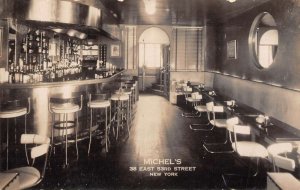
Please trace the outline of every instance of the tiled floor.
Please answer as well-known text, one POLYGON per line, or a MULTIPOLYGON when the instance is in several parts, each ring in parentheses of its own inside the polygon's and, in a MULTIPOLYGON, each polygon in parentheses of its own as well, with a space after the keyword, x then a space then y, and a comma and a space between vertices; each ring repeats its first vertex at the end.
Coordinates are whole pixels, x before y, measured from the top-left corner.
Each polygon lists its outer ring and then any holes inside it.
MULTIPOLYGON (((79 146, 79 152, 80 156, 78 161, 72 161, 68 169, 62 169, 60 165, 59 155, 64 155, 58 151, 50 159, 50 164, 46 172, 45 179, 35 188, 40 189, 99 189, 103 188, 120 189, 125 189, 172 188, 198 188, 202 189, 213 188, 220 188, 224 187, 222 181, 221 174, 226 171, 232 170, 240 172, 246 168, 241 166, 234 155, 229 154, 209 155, 204 152, 202 146, 202 141, 205 135, 204 133, 194 132, 189 129, 188 125, 200 119, 188 119, 181 116, 182 110, 178 107, 169 103, 167 100, 159 96, 147 94, 141 94, 133 124, 131 129, 129 138, 124 138, 106 154, 100 146, 100 139, 93 141, 92 152, 89 158, 87 155, 87 142, 82 141, 79 146), (179 167, 196 167, 191 169, 196 171, 174 171, 174 166, 179 167), (150 164, 145 162, 150 160, 155 162, 158 159, 163 159, 164 163, 158 164, 154 163, 150 164), (161 169, 172 170, 167 172, 158 172, 156 167, 166 167, 161 169), (152 169, 148 167, 154 167, 153 172, 149 171, 129 171, 132 170, 152 169), (172 173, 177 176, 163 176, 167 173, 172 173), (149 176, 155 173, 161 173, 162 176, 149 176)), ((265 176, 261 182, 256 184, 262 188, 265 184, 265 176)))

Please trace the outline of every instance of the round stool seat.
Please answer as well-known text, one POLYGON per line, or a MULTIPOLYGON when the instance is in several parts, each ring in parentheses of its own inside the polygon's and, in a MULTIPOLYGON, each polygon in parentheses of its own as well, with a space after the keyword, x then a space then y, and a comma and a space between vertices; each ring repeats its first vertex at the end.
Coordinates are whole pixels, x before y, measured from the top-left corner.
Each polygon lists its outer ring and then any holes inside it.
POLYGON ((24 167, 8 170, 4 172, 7 173, 19 173, 19 188, 22 189, 26 189, 31 187, 31 185, 37 183, 40 178, 40 172, 36 168, 27 166, 28 167, 24 167))
POLYGON ((21 116, 26 114, 27 112, 27 108, 21 107, 17 108, 15 108, 6 110, 0 111, 0 118, 12 118, 21 116))
POLYGON ((54 104, 51 106, 51 110, 55 113, 73 113, 79 111, 80 109, 79 105, 78 105, 71 103, 66 103, 64 104, 54 104))
POLYGON ((233 142, 232 147, 240 156, 251 157, 257 157, 264 158, 268 156, 268 153, 266 148, 260 144, 259 144, 255 142, 243 141, 238 141, 240 142, 236 142, 236 146, 233 142))
POLYGON ((118 101, 119 100, 124 101, 129 100, 129 95, 125 94, 114 94, 113 96, 112 94, 111 100, 118 101))
POLYGON ((88 102, 88 107, 93 108, 105 108, 110 106, 110 101, 108 100, 94 100, 90 102, 88 102))

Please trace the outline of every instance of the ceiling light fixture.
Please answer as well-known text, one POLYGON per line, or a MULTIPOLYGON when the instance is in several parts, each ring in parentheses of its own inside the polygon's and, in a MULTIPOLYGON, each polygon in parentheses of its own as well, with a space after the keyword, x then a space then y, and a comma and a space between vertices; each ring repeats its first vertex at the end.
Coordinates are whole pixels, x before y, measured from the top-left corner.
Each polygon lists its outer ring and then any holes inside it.
POLYGON ((236 0, 225 0, 228 2, 232 3, 236 2, 236 0))
POLYGON ((119 2, 124 2, 124 0, 116 0, 119 2))
POLYGON ((145 9, 147 14, 152 15, 156 12, 156 0, 143 0, 145 5, 145 9))

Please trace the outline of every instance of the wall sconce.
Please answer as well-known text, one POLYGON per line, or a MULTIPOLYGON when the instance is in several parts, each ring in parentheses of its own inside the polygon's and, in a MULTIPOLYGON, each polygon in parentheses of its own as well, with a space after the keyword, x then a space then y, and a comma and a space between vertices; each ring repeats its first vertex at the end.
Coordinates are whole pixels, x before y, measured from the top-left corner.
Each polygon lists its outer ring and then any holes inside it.
POLYGON ((156 12, 156 0, 143 0, 145 5, 145 9, 147 14, 152 15, 156 12))

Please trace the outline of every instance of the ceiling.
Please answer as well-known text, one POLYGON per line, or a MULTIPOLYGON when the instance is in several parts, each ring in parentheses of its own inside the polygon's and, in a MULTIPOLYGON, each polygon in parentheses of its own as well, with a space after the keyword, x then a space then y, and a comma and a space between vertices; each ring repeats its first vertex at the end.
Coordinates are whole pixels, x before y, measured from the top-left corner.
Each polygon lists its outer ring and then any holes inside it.
POLYGON ((109 9, 112 14, 116 14, 119 19, 121 24, 146 25, 162 25, 197 26, 202 26, 207 23, 222 22, 231 17, 235 16, 255 7, 260 5, 271 0, 238 0, 233 3, 228 2, 225 0, 156 0, 156 10, 154 14, 150 15, 146 13, 145 5, 144 0, 124 0, 124 2, 119 2, 116 0, 97 0, 102 2, 105 7, 109 9))

